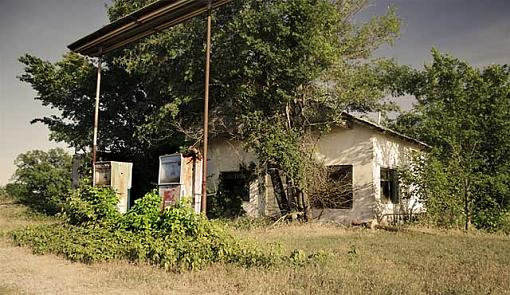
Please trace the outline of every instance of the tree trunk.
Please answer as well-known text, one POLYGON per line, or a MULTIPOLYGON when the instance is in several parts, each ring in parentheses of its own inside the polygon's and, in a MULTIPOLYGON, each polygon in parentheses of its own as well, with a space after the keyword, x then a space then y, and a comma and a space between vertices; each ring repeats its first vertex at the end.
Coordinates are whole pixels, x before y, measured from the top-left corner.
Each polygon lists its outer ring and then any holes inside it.
POLYGON ((301 191, 300 190, 297 194, 297 205, 298 211, 303 212, 304 212, 305 208, 304 201, 304 193, 301 191))
POLYGON ((304 210, 305 218, 306 222, 311 222, 313 218, 312 214, 311 205, 307 193, 303 191, 302 194, 304 210))
POLYGON ((466 179, 464 181, 464 203, 465 223, 465 230, 467 231, 469 230, 470 218, 469 199, 469 181, 470 180, 466 179))
POLYGON ((290 179, 287 178, 287 195, 289 203, 289 209, 292 211, 300 211, 299 204, 299 190, 294 186, 294 182, 290 179))

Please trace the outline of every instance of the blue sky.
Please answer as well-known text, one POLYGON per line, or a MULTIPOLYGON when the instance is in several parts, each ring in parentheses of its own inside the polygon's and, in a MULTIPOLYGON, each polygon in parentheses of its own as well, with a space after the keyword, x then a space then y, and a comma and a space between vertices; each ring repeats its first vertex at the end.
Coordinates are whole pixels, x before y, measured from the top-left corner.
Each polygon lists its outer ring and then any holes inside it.
MULTIPOLYGON (((34 149, 47 149, 57 146, 66 147, 48 140, 48 131, 45 126, 38 124, 33 125, 29 123, 32 119, 53 113, 33 99, 36 95, 29 86, 18 81, 15 77, 22 73, 23 69, 16 59, 25 53, 29 53, 51 61, 56 61, 67 51, 66 46, 80 37, 93 31, 107 23, 105 8, 106 0, 0 0, 0 185, 6 184, 14 170, 13 162, 17 154, 34 149)), ((480 66, 496 63, 503 64, 510 64, 510 0, 373 0, 363 15, 375 15, 384 13, 389 6, 395 6, 403 22, 401 36, 393 47, 385 47, 378 51, 377 55, 394 57, 401 63, 420 67, 431 60, 430 49, 434 47, 480 66)), ((410 102, 402 101, 405 106, 410 102)))

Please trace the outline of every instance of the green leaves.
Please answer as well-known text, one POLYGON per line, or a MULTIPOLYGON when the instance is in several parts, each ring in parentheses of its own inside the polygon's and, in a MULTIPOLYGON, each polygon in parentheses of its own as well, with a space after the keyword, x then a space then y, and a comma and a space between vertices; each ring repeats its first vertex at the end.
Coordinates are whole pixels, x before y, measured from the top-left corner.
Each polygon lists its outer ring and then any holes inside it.
POLYGON ((135 11, 144 7, 145 6, 157 1, 158 0, 125 0, 119 1, 115 1, 115 5, 108 8, 108 14, 109 18, 112 22, 129 14, 135 11))
POLYGON ((416 96, 418 104, 415 110, 397 118, 396 128, 435 147, 431 152, 427 163, 422 163, 425 167, 421 175, 428 182, 423 184, 427 194, 425 199, 428 203, 429 212, 437 217, 451 215, 455 219, 464 218, 466 228, 472 220, 478 228, 497 229, 496 221, 510 209, 510 198, 508 192, 509 182, 510 139, 510 72, 507 66, 494 65, 484 68, 476 68, 463 61, 432 50, 434 62, 422 71, 407 71, 408 81, 415 81, 414 85, 409 83, 405 84, 408 93, 416 96), (438 184, 438 178, 443 180, 438 184))
POLYGON ((129 231, 140 232, 150 232, 153 228, 159 218, 160 213, 161 209, 161 198, 157 192, 154 191, 146 194, 143 198, 136 200, 134 205, 127 213, 122 216, 122 228, 123 228, 129 231))
MULTIPOLYGON (((371 103, 382 97, 382 87, 376 87, 378 91, 366 91, 374 85, 359 78, 375 77, 377 73, 360 64, 360 57, 366 58, 381 44, 391 40, 398 32, 398 19, 393 11, 358 27, 350 23, 350 18, 367 3, 361 0, 339 1, 311 1, 303 0, 281 1, 252 0, 248 1, 236 1, 214 12, 213 59, 211 94, 211 132, 237 134, 243 117, 255 110, 270 118, 283 115, 287 104, 302 97, 310 101, 305 113, 310 115, 323 110, 322 95, 316 96, 329 82, 338 86, 337 94, 349 89, 352 99, 343 95, 343 100, 330 101, 327 106, 337 104, 336 115, 349 105, 349 109, 356 109, 359 105, 364 111, 378 108, 377 103, 371 103), (342 78, 351 75, 349 81, 342 78), (335 67, 343 70, 331 71, 335 67), (361 56, 353 53, 364 52, 361 56)), ((195 19, 151 37, 116 56, 113 63, 127 69, 131 73, 142 77, 142 84, 149 97, 158 101, 159 109, 155 114, 147 114, 147 121, 139 128, 138 135, 150 142, 159 141, 163 132, 168 138, 183 132, 191 142, 200 139, 200 133, 195 131, 202 125, 196 115, 202 113, 204 46, 204 23, 202 19, 195 19)), ((134 10, 147 1, 116 0, 109 10, 118 14, 134 10)))
POLYGON ((148 263, 159 266, 167 270, 176 271, 198 269, 214 263, 230 263, 244 267, 261 266, 267 267, 285 262, 301 266, 307 263, 319 263, 326 258, 326 253, 320 252, 307 256, 300 250, 296 250, 289 256, 284 256, 282 248, 277 245, 263 246, 251 241, 238 238, 228 231, 225 224, 208 220, 204 215, 196 214, 192 208, 184 204, 160 211, 160 197, 154 192, 146 194, 144 198, 137 201, 134 207, 122 216, 115 211, 116 198, 114 193, 105 189, 84 187, 76 193, 66 210, 66 222, 22 229, 12 232, 11 236, 17 245, 30 247, 37 254, 53 253, 64 257, 69 260, 90 263, 113 260, 126 260, 137 263, 148 263))
POLYGON ((69 224, 90 227, 106 227, 114 225, 121 216, 118 210, 117 211, 118 198, 114 190, 110 188, 101 188, 85 186, 85 187, 75 190, 72 195, 67 201, 64 207, 64 216, 69 224))
POLYGON ((18 60, 25 65, 25 73, 18 78, 22 81, 30 83, 39 95, 34 99, 41 100, 43 105, 56 110, 62 114, 53 116, 34 119, 31 123, 40 122, 46 124, 49 128, 51 132, 51 138, 60 141, 64 141, 75 147, 79 148, 88 145, 88 140, 90 128, 89 126, 92 119, 93 101, 93 96, 95 85, 95 72, 94 67, 89 60, 76 54, 71 53, 64 56, 62 60, 54 64, 33 56, 27 54, 18 60))
POLYGON ((15 183, 8 185, 9 193, 25 204, 37 210, 50 214, 54 214, 59 212, 71 188, 71 157, 61 147, 47 151, 36 150, 21 154, 15 159, 16 170, 13 176, 15 183))
MULTIPOLYGON (((364 23, 354 23, 352 19, 368 2, 364 0, 293 0, 285 1, 263 0, 235 0, 213 12, 213 36, 210 107, 210 136, 223 135, 238 138, 247 138, 247 148, 258 152, 262 162, 275 161, 288 174, 299 178, 303 171, 298 158, 309 151, 300 150, 304 144, 297 139, 313 128, 321 128, 338 121, 343 111, 370 111, 391 108, 380 99, 385 96, 387 80, 381 78, 388 66, 370 59, 372 52, 381 45, 394 39, 398 33, 400 22, 393 11, 364 23), (263 119, 262 125, 270 126, 276 121, 278 139, 250 132, 268 132, 259 128, 244 128, 247 119, 255 115, 263 119)), ((205 22, 201 16, 142 40, 138 43, 104 56, 99 119, 99 149, 135 162, 135 167, 147 167, 153 158, 163 152, 174 152, 178 146, 198 145, 202 137, 203 91, 205 48, 205 22)), ((33 120, 48 125, 54 140, 63 141, 80 150, 86 151, 92 140, 92 135, 96 66, 91 60, 71 53, 55 64, 27 55, 19 60, 27 67, 20 79, 30 84, 37 92, 37 97, 44 105, 57 110, 60 114, 33 120)), ((114 0, 107 11, 112 22, 154 1, 151 0, 114 0)), ((151 175, 141 176, 135 174, 135 187, 149 184, 151 175)))

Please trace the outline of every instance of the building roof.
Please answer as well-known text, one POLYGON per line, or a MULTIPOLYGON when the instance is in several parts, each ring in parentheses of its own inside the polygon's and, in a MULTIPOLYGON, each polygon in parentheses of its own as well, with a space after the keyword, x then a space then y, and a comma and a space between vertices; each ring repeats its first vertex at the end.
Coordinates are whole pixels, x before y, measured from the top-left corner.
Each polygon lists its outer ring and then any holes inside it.
MULTIPOLYGON (((125 46, 142 38, 183 22, 201 14, 208 10, 208 0, 161 0, 155 2, 120 19, 107 25, 100 29, 84 37, 68 46, 70 50, 84 55, 93 56, 99 56, 125 46)), ((233 0, 211 0, 212 9, 217 8, 233 0)))
POLYGON ((343 115, 347 121, 351 121, 358 124, 375 130, 387 135, 395 137, 407 142, 414 144, 424 149, 429 149, 432 147, 427 144, 423 142, 388 128, 376 123, 369 120, 352 115, 353 114, 344 113, 343 115))

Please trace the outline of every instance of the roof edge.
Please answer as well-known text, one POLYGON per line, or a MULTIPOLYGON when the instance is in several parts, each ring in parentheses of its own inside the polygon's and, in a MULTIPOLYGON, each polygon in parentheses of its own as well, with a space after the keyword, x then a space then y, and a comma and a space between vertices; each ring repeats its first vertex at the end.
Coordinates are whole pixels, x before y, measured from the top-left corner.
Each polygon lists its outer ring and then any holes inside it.
POLYGON ((391 129, 371 121, 363 118, 357 117, 351 114, 343 112, 345 113, 341 114, 348 120, 352 120, 356 123, 375 129, 384 134, 387 134, 396 137, 405 141, 410 142, 424 149, 431 149, 431 146, 423 142, 409 136, 403 134, 391 129))

